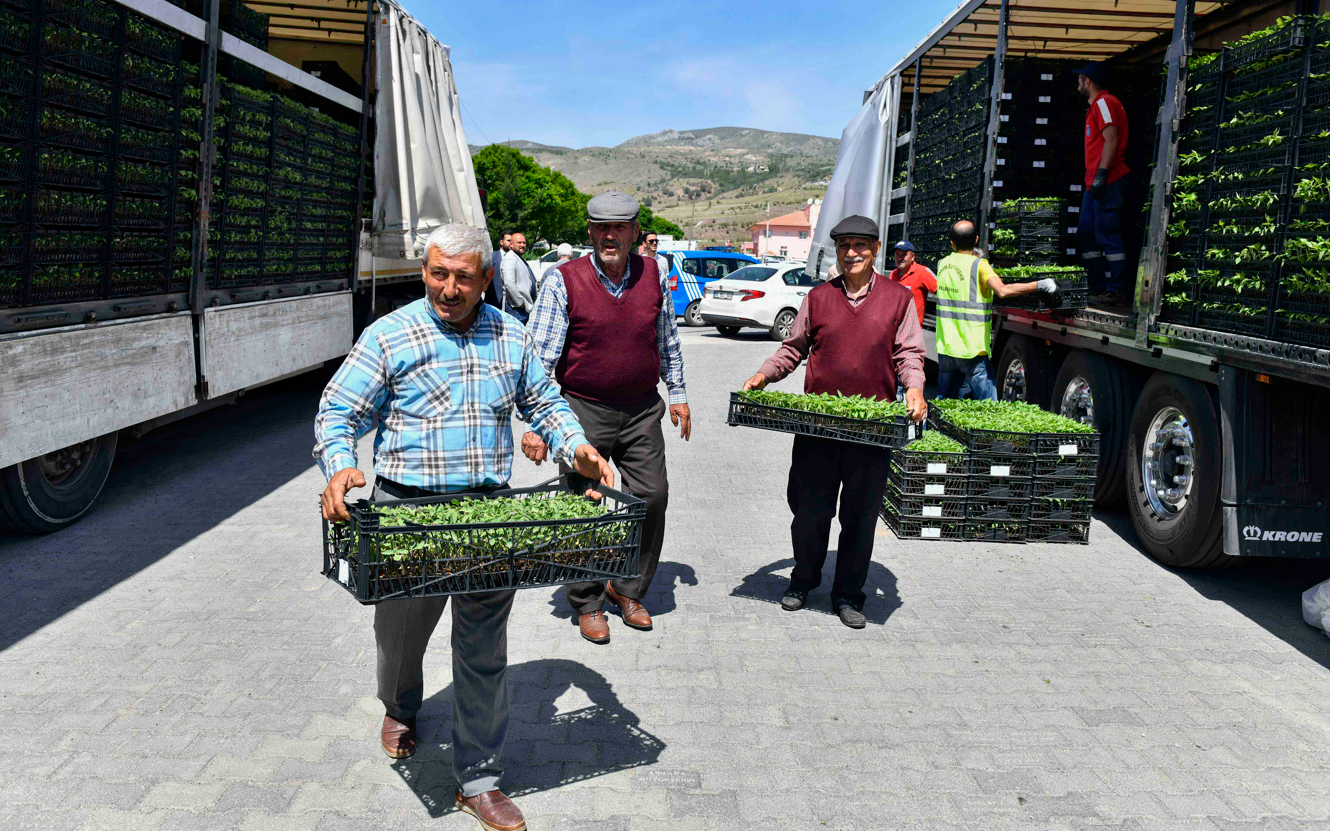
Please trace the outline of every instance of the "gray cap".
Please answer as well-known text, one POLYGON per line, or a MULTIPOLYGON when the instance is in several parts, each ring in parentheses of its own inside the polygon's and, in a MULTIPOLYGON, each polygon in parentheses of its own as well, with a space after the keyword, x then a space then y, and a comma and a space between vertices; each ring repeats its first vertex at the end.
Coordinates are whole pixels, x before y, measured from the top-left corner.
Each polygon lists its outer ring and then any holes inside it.
POLYGON ((588 220, 592 222, 629 222, 636 221, 639 211, 639 205, 637 201, 626 194, 615 191, 606 191, 589 200, 587 208, 588 220))

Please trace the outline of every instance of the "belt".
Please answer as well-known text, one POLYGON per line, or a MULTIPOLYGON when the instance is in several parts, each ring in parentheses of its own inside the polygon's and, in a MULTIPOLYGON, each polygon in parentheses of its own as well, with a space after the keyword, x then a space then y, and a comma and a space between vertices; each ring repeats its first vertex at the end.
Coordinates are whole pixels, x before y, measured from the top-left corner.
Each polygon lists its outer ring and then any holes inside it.
POLYGON ((478 486, 456 491, 437 491, 406 485, 389 480, 381 476, 377 476, 375 483, 376 490, 380 489, 390 496, 397 499, 411 499, 443 495, 450 493, 490 493, 507 487, 507 484, 492 486, 478 486))

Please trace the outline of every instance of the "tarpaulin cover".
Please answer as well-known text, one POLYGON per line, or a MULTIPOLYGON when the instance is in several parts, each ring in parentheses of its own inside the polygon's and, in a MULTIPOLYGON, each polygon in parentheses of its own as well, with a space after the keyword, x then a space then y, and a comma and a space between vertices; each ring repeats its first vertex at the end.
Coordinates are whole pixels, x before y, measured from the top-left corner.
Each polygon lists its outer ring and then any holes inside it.
POLYGON ((894 154, 894 122, 900 91, 900 76, 894 76, 879 83, 861 109, 843 132, 835 168, 822 206, 810 251, 807 270, 809 274, 825 278, 836 259, 835 248, 829 237, 830 230, 846 216, 861 215, 875 219, 883 236, 887 233, 891 164, 894 154))
POLYGON ((376 22, 376 63, 377 69, 375 194, 371 241, 375 257, 413 258, 432 229, 451 222, 464 222, 484 229, 485 219, 462 121, 462 116, 448 50, 415 20, 392 3, 380 2, 376 22))

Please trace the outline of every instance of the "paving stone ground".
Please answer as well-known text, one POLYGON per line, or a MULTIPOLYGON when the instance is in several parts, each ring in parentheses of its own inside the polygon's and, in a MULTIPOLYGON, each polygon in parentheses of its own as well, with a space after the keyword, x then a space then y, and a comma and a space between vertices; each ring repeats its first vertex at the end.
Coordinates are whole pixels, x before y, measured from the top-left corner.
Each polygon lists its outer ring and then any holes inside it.
MULTIPOLYGON (((657 630, 639 634, 614 621, 608 648, 582 642, 560 590, 520 592, 510 627, 512 711, 506 783, 535 829, 622 831, 741 829, 1306 829, 1330 825, 1330 639, 1301 623, 1298 593, 1330 575, 1330 563, 1266 560, 1221 573, 1170 573, 1139 553, 1125 515, 1100 515, 1087 548, 901 542, 881 529, 870 574, 867 630, 849 631, 830 615, 825 588, 802 613, 783 613, 776 604, 791 563, 784 491, 791 437, 724 425, 727 396, 774 347, 754 334, 727 341, 709 330, 685 330, 685 354, 696 423, 693 442, 669 441, 671 493, 666 555, 648 600, 657 630)), ((171 425, 124 449, 100 503, 81 524, 51 537, 0 539, 0 829, 301 829, 468 829, 475 822, 451 809, 447 616, 428 658, 422 746, 415 758, 393 765, 378 749, 371 612, 320 575, 319 475, 309 456, 319 379, 306 377, 254 393, 237 406, 171 425)), ((519 459, 513 481, 530 484, 551 474, 519 459)))

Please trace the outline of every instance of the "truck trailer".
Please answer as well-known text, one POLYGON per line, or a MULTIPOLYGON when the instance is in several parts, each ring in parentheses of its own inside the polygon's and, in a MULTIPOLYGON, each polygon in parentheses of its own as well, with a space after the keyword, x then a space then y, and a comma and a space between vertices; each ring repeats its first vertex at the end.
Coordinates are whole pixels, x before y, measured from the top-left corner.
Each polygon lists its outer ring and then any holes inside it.
POLYGON ((232 401, 250 389, 322 366, 348 353, 356 333, 375 317, 423 294, 417 248, 431 229, 452 220, 484 227, 484 216, 463 128, 448 49, 392 0, 303 0, 299 4, 222 0, 6 0, 0 3, 0 530, 31 533, 59 530, 88 512, 111 473, 118 440, 232 401))
MULTIPOLYGON (((1317 191, 1330 162, 1330 26, 1313 2, 1203 2, 1199 0, 966 0, 866 93, 863 109, 847 129, 811 253, 809 271, 824 276, 834 260, 827 229, 850 212, 874 215, 888 240, 911 239, 929 266, 947 253, 946 228, 957 219, 972 219, 980 230, 980 248, 1067 266, 1078 264, 1077 215, 1084 189, 1082 130, 1088 102, 1075 100, 1076 66, 1105 61, 1130 121, 1126 206, 1139 209, 1125 237, 1136 284, 1131 306, 1051 312, 997 308, 992 349, 1000 398, 1032 402, 1093 425, 1103 435, 1095 505, 1126 506, 1143 550, 1161 565, 1211 569, 1235 564, 1241 556, 1330 556, 1330 293, 1327 265, 1316 253, 1330 233, 1330 190, 1317 191), (997 239, 1018 203, 1054 199, 1046 238, 997 239)), ((924 326, 934 361, 932 303, 924 326)), ((890 244, 884 244, 879 270, 889 269, 890 244)))

